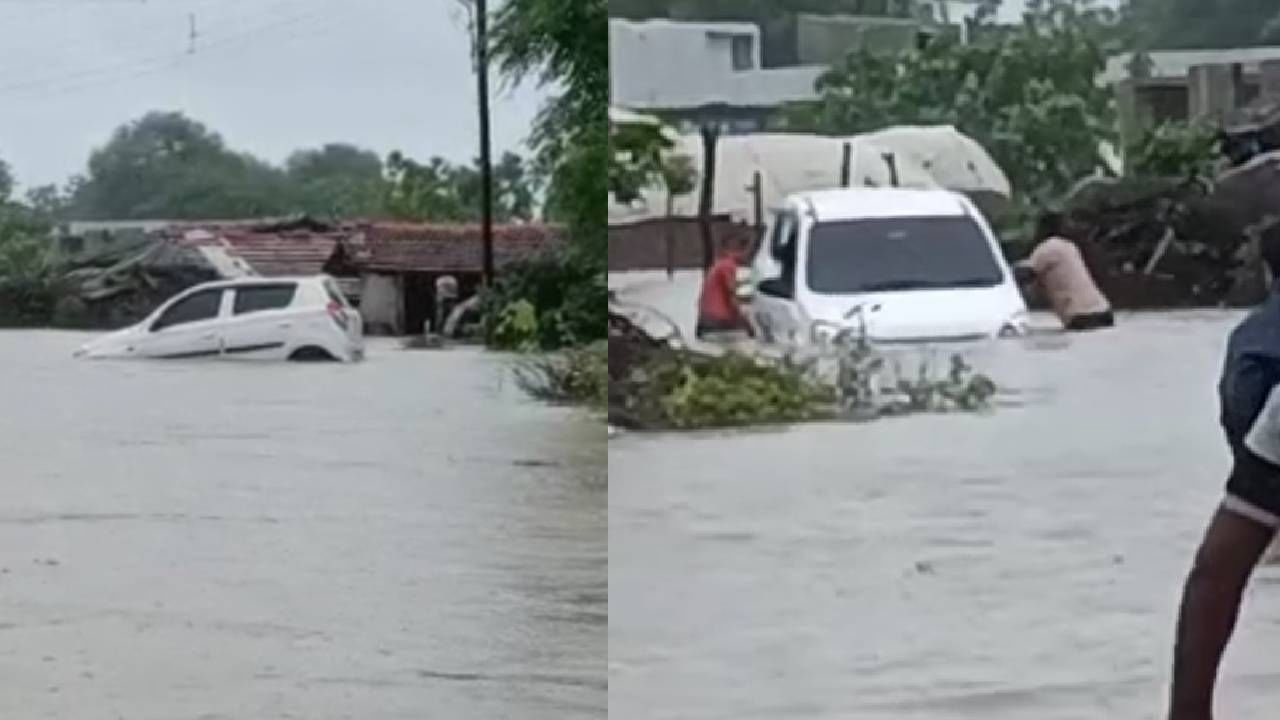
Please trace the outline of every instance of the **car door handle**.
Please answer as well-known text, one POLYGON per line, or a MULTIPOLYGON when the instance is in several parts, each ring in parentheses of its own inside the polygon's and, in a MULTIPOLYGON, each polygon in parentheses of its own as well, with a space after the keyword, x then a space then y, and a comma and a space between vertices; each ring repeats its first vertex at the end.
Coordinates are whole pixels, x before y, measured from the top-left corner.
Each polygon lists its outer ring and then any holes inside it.
POLYGON ((202 339, 207 340, 213 340, 217 339, 217 334, 215 333, 211 333, 204 335, 202 339))
POLYGON ((288 321, 278 323, 278 327, 283 329, 287 329, 292 327, 293 323, 288 321))

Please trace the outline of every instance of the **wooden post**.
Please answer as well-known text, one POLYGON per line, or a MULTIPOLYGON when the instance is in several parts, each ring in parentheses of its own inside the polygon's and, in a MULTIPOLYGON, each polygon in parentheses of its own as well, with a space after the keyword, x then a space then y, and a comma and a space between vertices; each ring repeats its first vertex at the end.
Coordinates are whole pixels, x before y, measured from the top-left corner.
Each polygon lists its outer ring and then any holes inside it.
POLYGON ((669 280, 673 278, 675 266, 674 212, 674 195, 668 190, 667 197, 666 217, 664 222, 665 232, 667 273, 669 280))
POLYGON ((753 199, 754 241, 751 250, 753 257, 758 250, 763 237, 764 226, 763 187, 762 174, 757 170, 753 176, 753 182, 749 189, 752 193, 753 199))
POLYGON ((715 249, 711 226, 711 217, 714 207, 715 174, 716 170, 716 148, 719 132, 717 127, 709 123, 704 123, 701 128, 701 135, 703 147, 703 173, 699 212, 699 220, 703 249, 704 273, 708 272, 715 260, 715 249))
POLYGON ((482 271, 484 286, 491 286, 494 280, 495 268, 493 241, 493 222, 492 173, 490 124, 488 22, 487 13, 487 0, 475 0, 475 44, 474 48, 477 78, 480 152, 482 271))
POLYGON ((888 166, 890 174, 890 183, 892 187, 899 187, 899 178, 897 169, 895 156, 891 153, 884 153, 882 156, 888 166))
POLYGON ((851 181, 851 174, 852 150, 851 143, 844 142, 842 152, 842 161, 840 175, 840 179, 841 187, 846 188, 850 187, 851 181))

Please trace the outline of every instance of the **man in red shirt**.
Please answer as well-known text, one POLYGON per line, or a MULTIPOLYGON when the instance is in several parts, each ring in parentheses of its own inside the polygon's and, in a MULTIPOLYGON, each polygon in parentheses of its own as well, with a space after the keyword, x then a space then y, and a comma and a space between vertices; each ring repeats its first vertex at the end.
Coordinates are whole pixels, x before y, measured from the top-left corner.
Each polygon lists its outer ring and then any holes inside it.
POLYGON ((736 242, 723 247, 717 259, 705 276, 699 300, 696 336, 701 339, 712 333, 746 332, 749 336, 755 336, 752 327, 740 307, 737 292, 737 272, 744 255, 743 250, 736 242))

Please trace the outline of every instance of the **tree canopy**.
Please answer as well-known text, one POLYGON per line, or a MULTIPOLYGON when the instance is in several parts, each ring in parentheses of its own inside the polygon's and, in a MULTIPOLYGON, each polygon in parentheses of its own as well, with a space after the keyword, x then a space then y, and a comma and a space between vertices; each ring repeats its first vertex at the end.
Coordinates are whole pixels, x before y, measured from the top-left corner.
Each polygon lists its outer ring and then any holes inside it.
POLYGON ((987 19, 980 22, 973 44, 964 45, 943 36, 922 49, 894 57, 863 52, 854 54, 820 78, 818 101, 796 105, 784 119, 788 129, 835 134, 857 134, 897 124, 951 124, 986 147, 1008 174, 1016 192, 1033 203, 1049 200, 1101 165, 1100 142, 1115 139, 1114 104, 1110 90, 1095 83, 1119 31, 1117 14, 1094 6, 1087 0, 1050 0, 1032 3, 1022 25, 998 28, 987 19))
POLYGON ((316 217, 368 218, 382 215, 384 206, 384 172, 382 160, 376 153, 350 145, 334 143, 321 148, 297 151, 288 158, 284 166, 292 209, 316 217))
POLYGON ((507 0, 496 13, 493 34, 493 56, 499 68, 516 82, 532 78, 544 86, 561 90, 543 106, 530 139, 537 153, 536 169, 550 180, 547 195, 548 215, 567 224, 578 246, 603 259, 607 242, 607 193, 603 190, 609 171, 610 155, 608 137, 609 72, 606 0, 507 0))
MULTIPOLYGON (((437 156, 424 165, 394 152, 389 159, 386 193, 386 210, 390 216, 400 220, 473 221, 480 216, 481 181, 478 163, 474 166, 453 165, 437 156)), ((523 159, 513 153, 505 153, 493 168, 493 205, 494 219, 499 222, 533 220, 535 201, 531 181, 523 159)))
MULTIPOLYGON (((179 113, 151 113, 118 129, 107 144, 93 152, 85 175, 73 179, 66 187, 44 186, 28 190, 23 208, 45 222, 68 219, 221 219, 305 214, 322 219, 382 218, 448 222, 466 221, 479 216, 479 165, 457 165, 437 157, 423 165, 397 152, 385 163, 375 152, 340 142, 294 152, 281 167, 229 148, 218 134, 179 113)), ((537 182, 521 156, 507 152, 495 166, 495 203, 499 221, 532 220, 536 209, 537 182)), ((14 183, 6 167, 0 164, 0 202, 9 198, 14 183)))

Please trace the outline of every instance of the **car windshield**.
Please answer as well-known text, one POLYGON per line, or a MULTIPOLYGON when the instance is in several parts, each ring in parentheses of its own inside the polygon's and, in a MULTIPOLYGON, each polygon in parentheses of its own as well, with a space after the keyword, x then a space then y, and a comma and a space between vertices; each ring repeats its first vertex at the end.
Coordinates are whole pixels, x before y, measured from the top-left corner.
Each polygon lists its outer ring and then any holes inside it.
POLYGON ((810 232, 807 266, 807 283, 812 292, 828 294, 968 287, 995 287, 1005 279, 987 239, 978 224, 968 217, 915 217, 911 218, 885 218, 817 223, 810 232))

